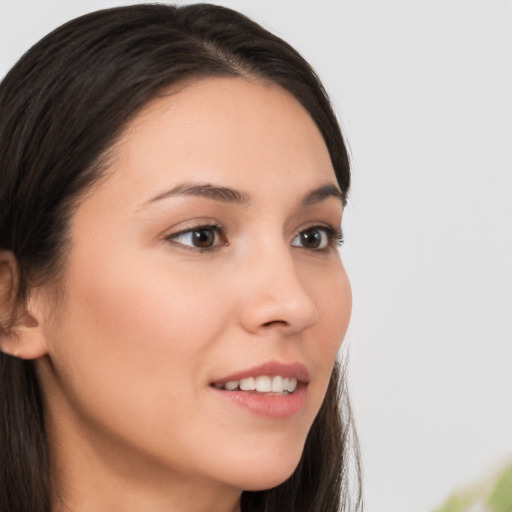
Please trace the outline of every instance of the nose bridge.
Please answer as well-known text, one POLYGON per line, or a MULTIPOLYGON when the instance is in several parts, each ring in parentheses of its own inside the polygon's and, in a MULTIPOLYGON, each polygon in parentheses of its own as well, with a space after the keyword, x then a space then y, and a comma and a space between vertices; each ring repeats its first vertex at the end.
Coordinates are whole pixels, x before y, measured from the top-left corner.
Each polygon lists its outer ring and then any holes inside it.
POLYGON ((318 315, 316 303, 305 287, 300 275, 292 253, 293 249, 282 238, 278 241, 274 238, 274 243, 268 243, 258 251, 254 251, 244 266, 246 275, 244 280, 246 284, 243 293, 241 318, 245 328, 251 332, 266 331, 270 328, 284 330, 288 333, 300 332, 316 322, 318 315))

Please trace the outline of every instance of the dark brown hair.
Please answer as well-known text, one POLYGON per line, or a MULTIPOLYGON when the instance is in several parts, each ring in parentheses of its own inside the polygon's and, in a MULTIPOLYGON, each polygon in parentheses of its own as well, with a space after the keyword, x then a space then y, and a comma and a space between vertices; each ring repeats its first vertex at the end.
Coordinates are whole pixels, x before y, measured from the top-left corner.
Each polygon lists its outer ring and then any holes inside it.
MULTIPOLYGON (((25 54, 0 84, 0 249, 13 253, 19 266, 20 282, 16 300, 25 301, 29 289, 58 276, 64 265, 68 221, 78 200, 102 175, 104 158, 127 123, 151 100, 180 82, 214 76, 257 78, 277 84, 293 95, 308 111, 324 137, 340 188, 345 195, 350 183, 349 160, 340 130, 326 93, 313 70, 293 48, 241 14, 223 7, 201 4, 181 7, 159 4, 108 9, 92 13, 68 22, 45 37, 25 54)), ((321 409, 310 431, 299 466, 289 480, 274 489, 242 493, 242 511, 334 512, 360 508, 361 501, 356 448, 356 491, 354 500, 349 499, 349 445, 353 431, 343 372, 336 366, 321 409)), ((41 394, 33 364, 4 354, 0 354, 0 511, 5 512, 51 512, 51 470, 41 394)), ((0 337, 9 330, 8 317, 0 312, 0 337)))

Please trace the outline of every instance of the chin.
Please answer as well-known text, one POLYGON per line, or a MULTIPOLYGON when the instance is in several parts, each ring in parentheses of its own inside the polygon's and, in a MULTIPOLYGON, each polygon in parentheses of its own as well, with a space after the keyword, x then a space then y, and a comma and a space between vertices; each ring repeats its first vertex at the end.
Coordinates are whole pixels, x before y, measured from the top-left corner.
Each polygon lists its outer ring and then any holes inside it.
POLYGON ((291 476, 297 467, 302 454, 301 450, 292 456, 289 453, 284 456, 281 454, 277 454, 273 457, 266 457, 267 460, 244 461, 243 467, 237 465, 232 469, 235 469, 233 476, 234 482, 237 488, 249 491, 260 491, 272 488, 281 484, 291 476))

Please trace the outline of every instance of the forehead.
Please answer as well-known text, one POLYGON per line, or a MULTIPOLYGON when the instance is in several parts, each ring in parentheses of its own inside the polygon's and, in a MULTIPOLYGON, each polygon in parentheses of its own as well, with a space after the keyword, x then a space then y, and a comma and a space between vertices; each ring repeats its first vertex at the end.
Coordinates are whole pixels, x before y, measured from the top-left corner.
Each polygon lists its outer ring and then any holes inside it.
POLYGON ((273 187, 290 179, 303 189, 328 181, 335 182, 334 172, 323 137, 308 113, 292 95, 277 85, 237 78, 206 78, 170 91, 152 102, 131 122, 116 144, 111 167, 114 180, 137 183, 138 191, 151 195, 155 189, 175 185, 184 179, 216 183, 220 180, 225 185, 243 189, 266 185, 273 187))

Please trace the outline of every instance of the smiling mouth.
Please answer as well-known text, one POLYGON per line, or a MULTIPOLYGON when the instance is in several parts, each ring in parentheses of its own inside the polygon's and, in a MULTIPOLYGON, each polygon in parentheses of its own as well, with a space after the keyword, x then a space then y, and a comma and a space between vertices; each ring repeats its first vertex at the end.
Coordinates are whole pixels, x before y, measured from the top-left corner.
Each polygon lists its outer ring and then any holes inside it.
POLYGON ((217 383, 211 384, 217 389, 227 391, 242 391, 257 394, 263 394, 271 396, 287 395, 293 393, 297 386, 297 379, 292 377, 283 377, 278 375, 274 376, 264 375, 245 378, 238 380, 233 380, 221 383, 217 383))

